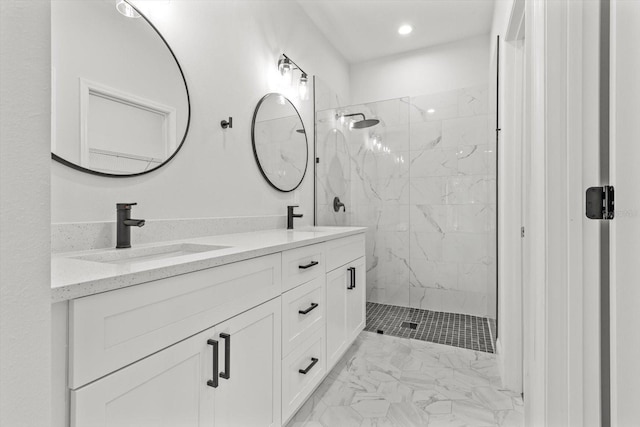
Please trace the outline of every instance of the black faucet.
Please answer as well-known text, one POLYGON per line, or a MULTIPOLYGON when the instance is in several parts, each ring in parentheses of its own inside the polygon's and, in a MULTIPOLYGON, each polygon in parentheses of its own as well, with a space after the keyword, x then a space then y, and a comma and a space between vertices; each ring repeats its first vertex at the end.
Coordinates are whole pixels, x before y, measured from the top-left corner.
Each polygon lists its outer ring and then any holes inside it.
POLYGON ((116 248, 131 248, 131 234, 130 227, 134 226, 141 227, 145 225, 145 219, 131 219, 131 207, 137 205, 137 203, 117 203, 117 243, 116 248))
POLYGON ((298 207, 297 205, 295 206, 288 206, 287 209, 287 229, 293 229, 293 222, 294 218, 302 218, 304 214, 295 214, 294 212, 294 208, 298 207))
POLYGON ((338 213, 341 207, 343 208, 343 212, 346 212, 346 209, 345 204, 340 201, 339 197, 335 196, 333 202, 334 211, 338 213))

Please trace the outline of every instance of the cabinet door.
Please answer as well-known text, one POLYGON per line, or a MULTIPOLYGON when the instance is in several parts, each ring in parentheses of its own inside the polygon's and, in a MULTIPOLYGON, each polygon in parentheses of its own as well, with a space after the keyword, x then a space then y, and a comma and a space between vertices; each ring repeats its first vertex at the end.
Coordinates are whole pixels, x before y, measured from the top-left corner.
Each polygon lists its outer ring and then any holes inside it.
POLYGON ((330 370, 336 363, 348 346, 347 319, 347 287, 349 283, 348 265, 339 268, 327 274, 326 281, 326 298, 327 358, 328 364, 327 369, 330 370))
POLYGON ((216 427, 281 426, 281 299, 277 298, 215 326, 215 339, 220 342, 219 386, 215 390, 216 396, 214 414, 216 427))
POLYGON ((347 328, 348 342, 351 343, 365 327, 366 317, 366 304, 365 300, 366 290, 366 267, 364 257, 351 263, 348 267, 353 269, 351 274, 354 280, 352 289, 347 288, 347 328))
POLYGON ((174 345, 151 356, 79 389, 71 391, 71 427, 78 427, 200 427, 213 425, 214 388, 207 386, 207 380, 212 378, 213 347, 207 343, 214 331, 210 329, 174 345))

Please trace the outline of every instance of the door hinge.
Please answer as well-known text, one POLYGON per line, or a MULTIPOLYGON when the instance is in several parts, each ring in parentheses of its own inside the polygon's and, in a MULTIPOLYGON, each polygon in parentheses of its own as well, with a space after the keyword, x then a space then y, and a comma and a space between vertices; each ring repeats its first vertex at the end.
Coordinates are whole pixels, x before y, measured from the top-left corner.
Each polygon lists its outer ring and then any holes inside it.
POLYGON ((525 228, 523 225, 521 228, 521 238, 524 238, 525 236, 525 228))
POLYGON ((591 187, 586 190, 586 215, 588 219, 607 220, 612 220, 614 217, 614 186, 605 186, 603 187, 591 187))

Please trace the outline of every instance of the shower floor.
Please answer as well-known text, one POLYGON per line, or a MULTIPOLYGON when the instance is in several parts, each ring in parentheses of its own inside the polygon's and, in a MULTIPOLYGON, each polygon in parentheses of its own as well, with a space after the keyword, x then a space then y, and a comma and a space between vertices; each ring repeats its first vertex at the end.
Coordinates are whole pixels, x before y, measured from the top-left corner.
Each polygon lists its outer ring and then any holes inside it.
POLYGON ((367 302, 366 306, 367 314, 365 331, 381 333, 388 335, 426 341, 494 354, 494 341, 490 328, 489 319, 465 314, 432 311, 421 309, 367 302))

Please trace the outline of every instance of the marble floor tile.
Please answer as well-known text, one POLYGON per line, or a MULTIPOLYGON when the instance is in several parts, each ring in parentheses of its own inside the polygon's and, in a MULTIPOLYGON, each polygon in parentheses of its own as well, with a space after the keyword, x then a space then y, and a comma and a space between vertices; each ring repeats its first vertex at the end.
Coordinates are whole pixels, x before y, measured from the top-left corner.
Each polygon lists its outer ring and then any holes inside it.
POLYGON ((322 383, 289 422, 287 427, 346 427, 350 426, 367 427, 435 427, 439 426, 476 427, 492 426, 519 427, 524 426, 524 406, 519 393, 503 389, 497 376, 497 360, 494 354, 476 351, 416 340, 363 332, 322 383))

